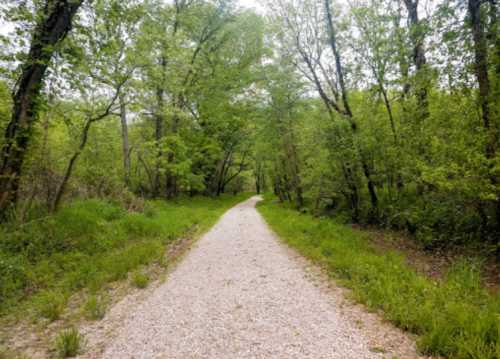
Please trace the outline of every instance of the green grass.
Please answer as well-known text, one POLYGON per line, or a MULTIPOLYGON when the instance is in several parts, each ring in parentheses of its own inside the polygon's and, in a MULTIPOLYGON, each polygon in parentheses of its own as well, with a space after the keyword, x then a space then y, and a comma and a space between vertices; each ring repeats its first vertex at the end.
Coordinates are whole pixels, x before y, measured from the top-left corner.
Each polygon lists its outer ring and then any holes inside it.
POLYGON ((37 315, 55 321, 64 309, 66 299, 79 290, 86 289, 95 294, 109 282, 126 279, 131 271, 155 263, 165 264, 164 252, 167 245, 179 237, 198 234, 208 229, 227 209, 249 196, 243 194, 238 196, 225 196, 215 199, 201 197, 183 198, 173 201, 148 201, 142 213, 129 213, 118 205, 98 200, 77 201, 49 217, 38 219, 21 226, 0 226, 0 316, 29 309, 37 315))
POLYGON ((105 317, 106 309, 106 301, 100 296, 95 295, 91 295, 84 304, 83 309, 84 316, 89 320, 99 320, 105 317))
POLYGON ((472 262, 464 262, 456 263, 443 280, 436 282, 418 273, 407 264, 403 256, 395 252, 381 254, 371 246, 367 236, 342 224, 336 223, 330 219, 319 219, 283 206, 274 201, 268 199, 257 206, 259 210, 269 224, 283 240, 307 257, 324 266, 330 274, 342 284, 350 288, 355 299, 372 309, 381 311, 385 317, 399 327, 411 332, 418 334, 418 347, 422 353, 460 359, 489 359, 500 358, 500 296, 490 294, 480 284, 480 267, 472 262))
POLYGON ((80 352, 82 348, 83 344, 83 338, 76 328, 72 328, 63 331, 58 335, 55 341, 55 349, 59 358, 66 358, 73 357, 77 356, 80 352))
POLYGON ((142 289, 146 288, 149 282, 149 276, 146 274, 140 271, 137 271, 133 273, 132 278, 132 282, 134 286, 140 289, 142 289))

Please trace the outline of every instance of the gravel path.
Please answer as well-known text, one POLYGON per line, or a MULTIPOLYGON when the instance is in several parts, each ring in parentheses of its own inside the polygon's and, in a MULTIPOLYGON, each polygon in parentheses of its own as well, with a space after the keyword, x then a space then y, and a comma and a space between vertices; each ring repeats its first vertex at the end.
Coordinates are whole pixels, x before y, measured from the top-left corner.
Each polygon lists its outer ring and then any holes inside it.
POLYGON ((101 352, 93 357, 100 358, 169 358, 184 359, 195 358, 232 359, 261 358, 309 358, 313 359, 332 358, 417 358, 411 340, 386 324, 381 323, 373 314, 366 313, 357 306, 346 304, 340 289, 330 290, 325 283, 306 262, 276 239, 254 207, 259 197, 253 198, 229 210, 212 230, 200 239, 170 274, 167 280, 138 303, 121 305, 120 313, 109 313, 121 318, 119 327, 101 352))

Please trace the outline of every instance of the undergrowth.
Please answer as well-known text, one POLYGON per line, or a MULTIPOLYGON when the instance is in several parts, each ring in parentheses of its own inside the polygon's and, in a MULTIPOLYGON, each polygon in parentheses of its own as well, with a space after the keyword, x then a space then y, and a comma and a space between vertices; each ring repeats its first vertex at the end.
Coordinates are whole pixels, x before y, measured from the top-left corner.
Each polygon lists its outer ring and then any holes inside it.
POLYGON ((388 319, 399 327, 419 335, 417 343, 421 353, 461 359, 489 359, 500 358, 500 297, 489 293, 481 285, 479 264, 473 261, 461 261, 453 266, 442 281, 435 281, 418 273, 408 265, 402 254, 391 252, 381 254, 374 249, 365 235, 342 224, 336 223, 330 219, 319 219, 286 207, 268 199, 257 206, 269 224, 283 240, 307 257, 321 264, 342 284, 350 288, 355 299, 374 310, 380 310, 388 319))
MULTIPOLYGON (((130 272, 155 262, 163 264, 165 247, 177 238, 205 230, 211 226, 225 210, 248 196, 243 194, 238 196, 223 196, 217 199, 199 197, 178 199, 174 201, 149 201, 142 212, 127 212, 118 205, 99 200, 77 201, 62 209, 53 216, 38 219, 22 225, 11 223, 0 228, 0 315, 11 313, 20 308, 29 309, 37 315, 55 321, 64 309, 67 298, 80 289, 88 289, 90 293, 97 293, 106 283, 127 278, 130 272)), ((90 316, 102 316, 97 308, 89 308, 90 316)), ((94 307, 95 302, 88 305, 94 307)))

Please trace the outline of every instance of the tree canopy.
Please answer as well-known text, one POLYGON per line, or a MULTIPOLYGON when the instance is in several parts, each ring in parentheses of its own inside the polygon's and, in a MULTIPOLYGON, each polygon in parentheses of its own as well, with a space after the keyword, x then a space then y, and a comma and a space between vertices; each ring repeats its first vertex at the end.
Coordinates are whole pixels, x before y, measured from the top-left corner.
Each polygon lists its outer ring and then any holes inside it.
POLYGON ((137 196, 171 199, 181 195, 210 195, 247 190, 273 191, 281 201, 290 201, 295 207, 321 215, 335 215, 352 222, 374 224, 408 231, 428 246, 478 241, 497 251, 500 237, 500 157, 498 153, 500 120, 500 53, 499 2, 491 0, 390 0, 376 1, 290 0, 268 1, 266 14, 258 14, 229 0, 134 0, 125 2, 117 0, 75 1, 55 0, 11 2, 1 6, 2 21, 14 29, 1 37, 0 128, 0 212, 3 220, 37 209, 56 211, 63 202, 75 197, 107 197, 127 201, 137 196))

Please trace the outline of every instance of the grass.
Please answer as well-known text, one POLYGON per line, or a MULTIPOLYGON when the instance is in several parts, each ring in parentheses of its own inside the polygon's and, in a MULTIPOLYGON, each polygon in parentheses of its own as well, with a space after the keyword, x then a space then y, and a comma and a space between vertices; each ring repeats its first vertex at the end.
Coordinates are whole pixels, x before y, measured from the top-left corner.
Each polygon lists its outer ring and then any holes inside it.
POLYGON ((82 348, 83 342, 83 338, 76 328, 72 328, 62 331, 57 337, 55 343, 55 347, 57 354, 58 358, 65 358, 74 357, 78 355, 82 348))
POLYGON ((268 199, 258 205, 258 209, 272 228, 284 241, 307 257, 320 264, 340 283, 350 288, 355 299, 373 310, 380 311, 388 319, 399 327, 418 335, 418 347, 421 353, 459 359, 489 359, 500 358, 500 297, 490 293, 481 286, 480 266, 472 261, 456 263, 442 281, 436 282, 418 273, 406 263, 404 256, 395 252, 380 254, 371 246, 367 236, 344 225, 328 219, 315 218, 307 214, 302 214, 268 199))
POLYGON ((208 229, 227 209, 249 196, 244 194, 238 196, 224 196, 214 199, 200 197, 179 199, 174 201, 149 201, 142 212, 127 212, 118 205, 99 200, 76 201, 52 216, 35 220, 21 226, 15 225, 0 227, 0 316, 15 313, 22 315, 27 309, 39 316, 55 321, 64 310, 66 299, 79 290, 85 289, 94 294, 98 293, 107 283, 127 278, 130 272, 154 263, 164 264, 165 247, 175 239, 188 235, 196 235, 208 229))
POLYGON ((36 311, 40 317, 44 318, 51 322, 55 321, 59 318, 63 311, 66 303, 66 299, 63 294, 55 291, 41 291, 38 295, 34 297, 34 304, 36 311))
POLYGON ((84 304, 83 308, 84 316, 89 320, 99 320, 105 317, 106 309, 106 301, 100 296, 95 295, 91 295, 84 304))
POLYGON ((137 271, 133 273, 132 278, 132 282, 135 287, 142 289, 146 288, 149 282, 149 276, 141 271, 137 271))

